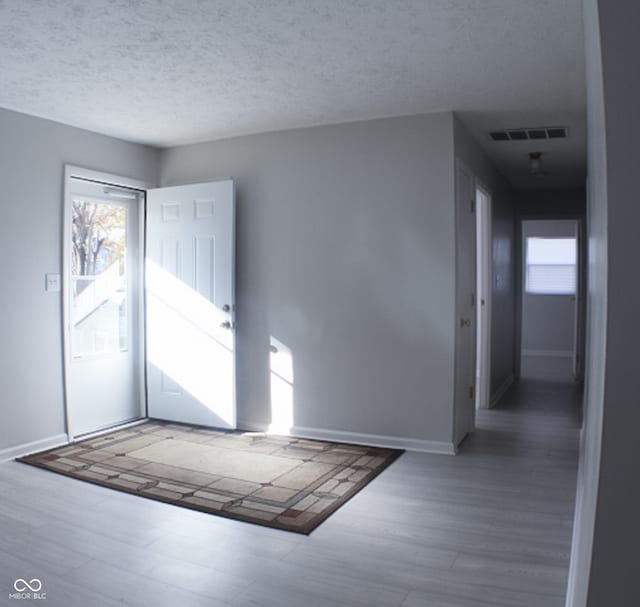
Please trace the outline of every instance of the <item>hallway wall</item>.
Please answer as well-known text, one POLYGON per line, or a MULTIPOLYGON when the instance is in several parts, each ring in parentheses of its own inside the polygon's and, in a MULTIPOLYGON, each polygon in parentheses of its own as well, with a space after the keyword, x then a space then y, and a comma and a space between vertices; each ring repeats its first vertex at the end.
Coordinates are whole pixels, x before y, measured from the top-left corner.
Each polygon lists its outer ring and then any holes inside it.
POLYGON ((637 522, 640 509, 640 489, 638 468, 637 435, 640 424, 640 374, 637 369, 640 358, 640 328, 634 320, 640 307, 640 285, 635 267, 628 264, 630 259, 637 259, 638 226, 640 222, 640 207, 637 203, 640 125, 637 110, 640 105, 640 79, 635 71, 629 69, 629 59, 640 53, 637 25, 640 21, 640 4, 635 0, 585 0, 589 145, 589 310, 585 413, 577 491, 576 513, 567 605, 571 607, 631 606, 636 604, 640 593, 640 578, 637 565, 640 552, 640 527, 637 522))

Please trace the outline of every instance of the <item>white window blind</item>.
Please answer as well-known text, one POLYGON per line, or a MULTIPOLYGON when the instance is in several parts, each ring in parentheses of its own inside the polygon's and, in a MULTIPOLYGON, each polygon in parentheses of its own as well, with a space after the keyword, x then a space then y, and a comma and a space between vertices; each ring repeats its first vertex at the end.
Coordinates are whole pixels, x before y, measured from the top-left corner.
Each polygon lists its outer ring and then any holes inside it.
POLYGON ((576 270, 577 250, 575 238, 551 238, 529 237, 526 240, 526 272, 525 289, 527 293, 538 294, 574 295, 576 291, 576 270))

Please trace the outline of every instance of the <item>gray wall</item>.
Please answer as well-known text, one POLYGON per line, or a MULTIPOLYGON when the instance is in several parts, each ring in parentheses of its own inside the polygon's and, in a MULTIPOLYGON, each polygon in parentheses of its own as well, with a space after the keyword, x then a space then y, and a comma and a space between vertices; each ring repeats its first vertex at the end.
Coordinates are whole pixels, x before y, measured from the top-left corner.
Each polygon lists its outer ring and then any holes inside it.
POLYGON ((448 442, 452 440, 455 257, 454 234, 453 116, 444 113, 270 133, 169 149, 162 152, 160 175, 162 186, 233 176, 237 189, 237 357, 239 423, 246 426, 270 423, 268 347, 271 335, 292 349, 294 371, 294 426, 448 442))
POLYGON ((491 347, 491 376, 490 393, 492 397, 514 376, 515 334, 515 266, 514 231, 515 227, 514 212, 514 199, 515 195, 510 186, 495 168, 461 122, 455 119, 455 153, 469 168, 490 192, 492 199, 492 274, 491 347))
POLYGON ((0 303, 0 334, 2 338, 0 365, 0 450, 58 435, 65 431, 64 420, 62 370, 61 293, 45 293, 45 273, 61 273, 62 207, 64 164, 69 163, 150 181, 156 181, 158 151, 25 115, 0 109, 0 172, 2 220, 0 224, 0 257, 3 261, 3 285, 0 303))
POLYGON ((637 604, 640 593, 640 577, 638 573, 640 492, 637 448, 640 423, 640 377, 638 370, 640 355, 640 329, 635 321, 640 305, 640 287, 636 266, 628 261, 637 259, 637 235, 640 222, 640 207, 637 203, 637 177, 640 164, 638 108, 640 104, 640 78, 629 62, 640 53, 637 25, 640 20, 640 4, 635 0, 584 0, 587 64, 589 147, 589 301, 588 346, 585 406, 585 426, 583 431, 569 588, 567 604, 572 607, 612 605, 629 606, 637 604))

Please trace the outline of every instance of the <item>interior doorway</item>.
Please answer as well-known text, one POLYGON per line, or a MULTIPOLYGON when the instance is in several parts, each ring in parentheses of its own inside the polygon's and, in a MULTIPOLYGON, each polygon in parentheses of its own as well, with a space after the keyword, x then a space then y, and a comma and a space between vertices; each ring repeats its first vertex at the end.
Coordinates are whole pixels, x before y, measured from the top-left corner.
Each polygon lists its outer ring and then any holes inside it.
POLYGON ((579 325, 580 284, 579 223, 576 219, 534 219, 522 221, 522 263, 520 377, 524 378, 548 380, 571 380, 576 378, 580 336, 579 325))

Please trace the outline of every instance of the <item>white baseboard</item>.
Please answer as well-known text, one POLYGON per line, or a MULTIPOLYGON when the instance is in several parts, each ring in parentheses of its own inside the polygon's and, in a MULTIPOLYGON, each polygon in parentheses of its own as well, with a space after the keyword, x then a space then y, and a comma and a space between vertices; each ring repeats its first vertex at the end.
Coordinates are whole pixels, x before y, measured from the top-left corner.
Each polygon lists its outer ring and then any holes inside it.
POLYGON ((33 453, 64 445, 69 443, 69 438, 67 434, 60 434, 48 438, 35 441, 0 450, 0 462, 7 461, 33 453))
MULTIPOLYGON (((390 436, 301 427, 292 427, 289 434, 296 437, 381 447, 401 449, 412 451, 440 454, 454 455, 457 450, 453 442, 437 441, 390 436)), ((64 445, 70 442, 67 434, 60 434, 47 438, 11 447, 0 451, 0 463, 33 453, 64 445)), ((239 421, 238 427, 244 430, 269 433, 269 425, 244 421, 239 421)), ((136 425, 141 422, 136 422, 128 425, 136 425)))
POLYGON ((489 408, 494 407, 515 381, 515 376, 512 374, 510 374, 490 398, 489 408))
MULTIPOLYGON (((293 426, 288 434, 296 437, 320 440, 398 449, 420 452, 453 455, 458 451, 452 442, 436 441, 382 435, 348 432, 344 431, 293 426)), ((269 425, 244 421, 238 421, 238 427, 245 430, 270 433, 269 425)))
POLYGON ((529 349, 522 349, 522 357, 541 357, 564 358, 573 358, 573 351, 557 350, 529 349))

